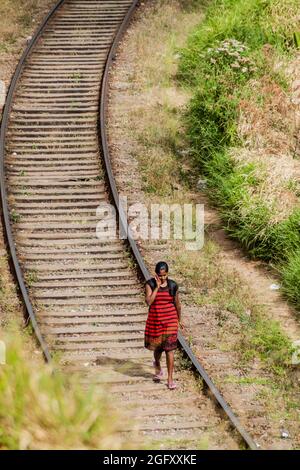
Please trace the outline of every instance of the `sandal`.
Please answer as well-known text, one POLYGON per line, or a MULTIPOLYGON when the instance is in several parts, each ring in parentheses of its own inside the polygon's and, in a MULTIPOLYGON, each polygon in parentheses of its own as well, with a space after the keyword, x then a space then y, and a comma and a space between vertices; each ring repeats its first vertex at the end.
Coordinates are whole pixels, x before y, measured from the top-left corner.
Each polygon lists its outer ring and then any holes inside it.
MULTIPOLYGON (((153 378, 153 380, 159 381, 163 376, 163 370, 161 369, 159 373, 154 375, 153 378)), ((156 367, 156 363, 157 362, 153 361, 153 367, 156 368, 157 366, 156 367)))
POLYGON ((167 385, 169 389, 169 390, 173 390, 177 388, 177 386, 175 382, 170 382, 172 383, 168 383, 167 385))

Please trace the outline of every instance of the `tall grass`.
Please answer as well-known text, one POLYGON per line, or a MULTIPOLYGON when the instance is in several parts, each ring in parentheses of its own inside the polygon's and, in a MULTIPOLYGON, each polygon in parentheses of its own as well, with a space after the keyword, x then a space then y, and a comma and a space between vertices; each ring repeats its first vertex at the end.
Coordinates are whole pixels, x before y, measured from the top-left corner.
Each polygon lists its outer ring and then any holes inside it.
POLYGON ((293 33, 299 29, 299 5, 297 0, 247 0, 214 0, 208 3, 205 20, 199 25, 189 39, 183 53, 184 57, 180 67, 180 74, 185 80, 200 83, 198 74, 203 65, 200 54, 217 42, 230 38, 234 38, 244 43, 256 54, 267 43, 272 45, 283 53, 290 52, 294 45, 293 33))
POLYGON ((282 277, 282 282, 283 288, 282 286, 283 291, 292 302, 298 306, 299 306, 300 302, 300 248, 298 250, 292 253, 287 263, 282 265, 281 271, 282 277))
POLYGON ((78 384, 75 377, 68 378, 61 373, 53 372, 52 367, 32 357, 35 353, 29 350, 29 342, 21 336, 17 329, 13 327, 8 334, 1 334, 0 339, 6 343, 7 356, 5 365, 0 365, 0 449, 16 450, 21 449, 120 449, 128 448, 128 444, 121 436, 119 432, 124 426, 124 421, 113 409, 110 401, 105 394, 105 389, 97 389, 97 396, 93 388, 84 391, 78 384))
POLYGON ((230 328, 231 332, 236 328, 239 333, 236 337, 236 343, 231 339, 230 347, 235 349, 240 353, 242 362, 246 364, 249 360, 258 359, 267 367, 269 372, 274 372, 279 384, 282 378, 288 380, 293 347, 292 342, 282 330, 281 325, 267 316, 265 307, 256 303, 254 295, 234 272, 228 272, 221 263, 218 248, 211 242, 207 242, 201 252, 192 255, 187 252, 181 252, 180 249, 174 250, 174 267, 176 275, 184 274, 186 284, 194 290, 193 299, 197 305, 202 306, 215 305, 222 314, 218 318, 219 331, 230 328), (231 322, 229 328, 229 317, 231 322))
MULTIPOLYGON (((250 255, 279 265, 283 274, 284 292, 300 309, 300 290, 296 291, 293 285, 299 285, 298 272, 295 261, 300 259, 294 255, 300 248, 300 207, 296 205, 283 219, 276 215, 279 196, 274 195, 273 199, 263 197, 261 188, 264 183, 265 169, 252 162, 236 161, 232 155, 232 150, 244 145, 238 130, 238 124, 241 102, 253 93, 252 84, 267 77, 283 91, 288 87, 284 74, 279 68, 273 68, 266 52, 266 46, 272 47, 272 57, 278 61, 293 56, 296 47, 293 37, 299 23, 299 3, 295 0, 215 0, 208 5, 205 18, 188 40, 187 47, 181 51, 181 58, 178 74, 178 78, 182 85, 192 90, 193 95, 186 114, 187 132, 191 148, 191 157, 195 172, 204 174, 208 181, 208 193, 213 203, 221 209, 221 215, 226 229, 231 236, 239 241, 249 251, 250 255), (288 263, 283 271, 283 263, 288 263)), ((252 98, 258 104, 264 100, 263 94, 252 98)))

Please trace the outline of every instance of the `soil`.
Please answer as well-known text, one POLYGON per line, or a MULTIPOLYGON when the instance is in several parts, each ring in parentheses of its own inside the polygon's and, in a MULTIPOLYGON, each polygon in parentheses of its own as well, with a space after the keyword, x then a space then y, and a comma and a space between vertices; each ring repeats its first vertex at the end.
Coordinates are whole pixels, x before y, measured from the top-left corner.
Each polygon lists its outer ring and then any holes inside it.
MULTIPOLYGON (((185 336, 191 339, 194 351, 222 392, 225 398, 258 444, 265 449, 291 449, 299 446, 298 424, 282 413, 279 418, 273 414, 275 409, 285 409, 283 396, 273 396, 274 403, 273 409, 269 402, 272 385, 272 377, 259 361, 254 361, 246 367, 240 365, 238 352, 233 349, 241 332, 240 322, 235 316, 210 306, 198 307, 186 295, 182 295, 185 329, 185 336), (282 434, 283 430, 288 430, 289 438, 283 439, 282 434)), ((131 79, 138 62, 142 59, 133 45, 135 31, 138 27, 140 16, 147 14, 151 17, 149 7, 144 7, 139 10, 128 34, 124 38, 118 52, 114 68, 111 73, 109 113, 108 125, 109 145, 113 168, 119 193, 127 196, 129 204, 134 202, 149 203, 149 196, 143 192, 142 176, 135 155, 144 150, 133 137, 134 121, 134 111, 142 106, 151 106, 140 93, 139 84, 131 79)), ((242 279, 244 283, 255 295, 258 304, 267 305, 269 317, 278 320, 284 330, 292 340, 300 339, 300 327, 294 310, 281 298, 280 291, 271 289, 271 285, 279 282, 275 274, 264 264, 247 258, 247 254, 242 251, 238 244, 228 238, 223 230, 216 210, 210 206, 204 194, 197 191, 186 195, 186 202, 195 201, 205 204, 205 219, 208 230, 207 236, 218 244, 220 251, 220 262, 242 279)), ((174 244, 170 242, 158 244, 140 241, 138 246, 151 272, 155 263, 161 259, 175 263, 172 251, 174 244)), ((298 370, 294 372, 296 384, 300 381, 298 370)))
MULTIPOLYGON (((19 33, 17 37, 14 37, 15 43, 11 45, 7 51, 0 49, 0 80, 4 81, 7 90, 8 90, 11 79, 22 53, 31 37, 42 20, 48 12, 52 6, 53 6, 58 2, 55 0, 39 0, 40 7, 37 13, 33 15, 32 19, 31 24, 28 28, 19 28, 18 31, 19 33)), ((20 10, 20 16, 22 13, 20 10)), ((0 113, 2 111, 0 107, 0 113)))

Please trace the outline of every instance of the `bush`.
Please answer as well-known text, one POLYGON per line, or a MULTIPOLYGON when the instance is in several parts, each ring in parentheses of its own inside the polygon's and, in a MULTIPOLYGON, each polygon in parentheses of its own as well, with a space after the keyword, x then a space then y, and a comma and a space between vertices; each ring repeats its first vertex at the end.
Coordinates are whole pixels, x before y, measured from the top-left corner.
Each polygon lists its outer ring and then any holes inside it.
POLYGON ((298 306, 300 305, 300 249, 295 252, 291 254, 287 263, 283 265, 281 270, 282 278, 282 290, 295 305, 298 306))
MULTIPOLYGON (((252 93, 250 83, 268 75, 281 90, 286 86, 284 77, 274 69, 262 50, 266 44, 273 46, 277 58, 291 54, 295 48, 294 33, 297 29, 298 5, 297 0, 215 0, 209 4, 205 18, 188 40, 187 46, 181 53, 178 77, 182 84, 191 88, 192 96, 185 118, 188 139, 192 150, 191 155, 194 170, 205 175, 208 181, 207 192, 212 202, 221 209, 221 216, 228 233, 246 248, 251 256, 275 263, 283 263, 290 259, 292 253, 300 249, 300 209, 296 208, 282 220, 276 220, 276 199, 264 200, 257 189, 264 180, 265 175, 256 164, 237 163, 231 156, 230 149, 244 145, 237 131, 239 112, 239 104, 252 93)), ((284 273, 285 294, 300 307, 300 299, 295 294, 292 282, 299 286, 299 272, 293 262, 289 262, 289 266, 284 273)), ((257 101, 264 97, 256 96, 257 101)))
POLYGON ((30 449, 119 449, 126 448, 126 443, 120 436, 119 432, 124 425, 105 396, 105 389, 97 390, 97 396, 93 388, 85 391, 77 384, 76 377, 70 378, 58 372, 53 373, 52 367, 30 357, 27 344, 15 329, 10 333, 0 337, 5 340, 7 350, 6 365, 0 365, 0 448, 9 450, 30 449))

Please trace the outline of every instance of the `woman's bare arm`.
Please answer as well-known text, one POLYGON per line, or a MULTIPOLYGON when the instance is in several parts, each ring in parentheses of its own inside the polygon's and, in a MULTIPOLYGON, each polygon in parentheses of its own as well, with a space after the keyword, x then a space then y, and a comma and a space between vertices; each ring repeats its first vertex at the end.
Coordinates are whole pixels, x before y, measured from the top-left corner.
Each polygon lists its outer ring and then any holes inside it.
POLYGON ((152 291, 152 290, 149 284, 146 284, 146 302, 149 307, 154 301, 156 297, 156 295, 158 291, 158 287, 154 287, 156 288, 152 291))
POLYGON ((175 297, 175 304, 177 312, 177 314, 179 322, 181 322, 181 305, 179 297, 179 294, 177 290, 175 297))

